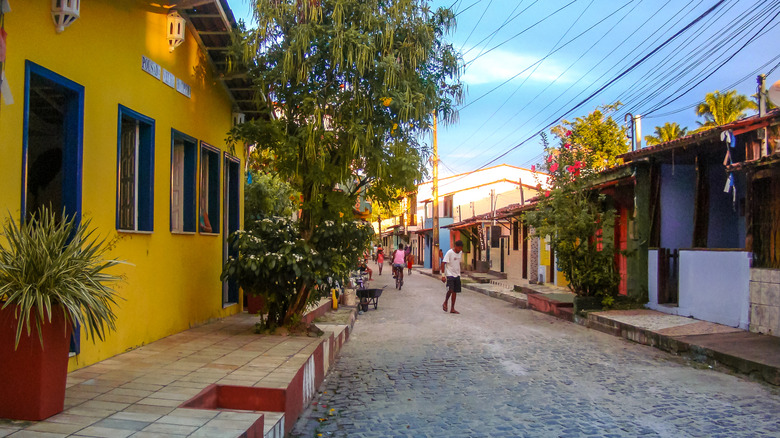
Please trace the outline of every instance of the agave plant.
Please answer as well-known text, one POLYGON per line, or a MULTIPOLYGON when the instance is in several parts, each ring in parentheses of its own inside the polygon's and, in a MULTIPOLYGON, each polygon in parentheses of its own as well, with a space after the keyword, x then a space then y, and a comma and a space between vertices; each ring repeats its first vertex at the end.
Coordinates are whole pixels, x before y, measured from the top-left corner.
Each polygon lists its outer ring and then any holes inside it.
POLYGON ((95 342, 95 336, 103 341, 106 330, 115 330, 116 315, 113 310, 117 297, 116 292, 108 285, 118 281, 122 278, 106 271, 121 261, 104 257, 110 248, 105 238, 99 238, 94 229, 90 229, 90 219, 80 224, 75 217, 68 218, 63 212, 61 220, 49 209, 42 207, 27 221, 20 225, 13 218, 8 218, 3 225, 4 242, 0 242, 0 302, 3 308, 16 305, 15 315, 17 320, 15 347, 18 347, 23 330, 30 336, 32 325, 36 326, 42 346, 41 324, 51 321, 53 312, 61 311, 70 324, 87 327, 90 338, 95 342))

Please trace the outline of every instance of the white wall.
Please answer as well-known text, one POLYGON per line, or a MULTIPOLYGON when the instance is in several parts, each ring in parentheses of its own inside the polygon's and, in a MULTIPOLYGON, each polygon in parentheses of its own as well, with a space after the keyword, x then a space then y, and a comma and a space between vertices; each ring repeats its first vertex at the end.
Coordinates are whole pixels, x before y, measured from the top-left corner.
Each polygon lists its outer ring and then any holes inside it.
POLYGON ((679 307, 689 310, 694 318, 747 329, 749 325, 749 286, 750 278, 749 253, 744 251, 680 250, 679 297, 679 307))
POLYGON ((648 283, 649 301, 646 307, 666 313, 692 317, 697 319, 745 329, 749 328, 750 292, 750 278, 749 253, 744 251, 726 251, 681 249, 679 253, 679 292, 678 307, 670 307, 666 305, 658 305, 657 263, 658 259, 657 250, 648 250, 648 283))

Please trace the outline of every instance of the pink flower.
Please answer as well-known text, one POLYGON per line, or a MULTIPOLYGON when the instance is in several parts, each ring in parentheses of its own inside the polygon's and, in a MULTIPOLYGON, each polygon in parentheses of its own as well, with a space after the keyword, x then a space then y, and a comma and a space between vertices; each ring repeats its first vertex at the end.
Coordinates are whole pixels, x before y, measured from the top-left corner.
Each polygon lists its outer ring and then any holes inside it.
POLYGON ((548 155, 548 157, 546 159, 547 162, 549 163, 553 161, 553 157, 552 155, 548 155))
POLYGON ((534 172, 536 172, 536 166, 534 165, 531 166, 531 171, 534 172))
POLYGON ((568 143, 566 143, 562 146, 566 149, 569 149, 571 145, 568 143))
POLYGON ((571 136, 572 132, 571 130, 567 130, 566 135, 567 137, 571 136))
POLYGON ((583 167, 583 163, 580 161, 575 161, 575 165, 577 168, 581 168, 583 167))
POLYGON ((545 197, 550 197, 551 195, 551 193, 548 189, 545 193, 545 197))
POLYGON ((550 172, 556 172, 559 166, 558 163, 553 163, 550 167, 550 172))

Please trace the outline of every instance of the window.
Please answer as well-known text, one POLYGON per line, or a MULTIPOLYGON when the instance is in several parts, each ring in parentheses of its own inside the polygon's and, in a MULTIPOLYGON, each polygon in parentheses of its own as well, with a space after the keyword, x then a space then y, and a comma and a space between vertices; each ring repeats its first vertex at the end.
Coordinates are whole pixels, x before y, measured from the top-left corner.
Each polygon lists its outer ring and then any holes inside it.
POLYGON ((153 231, 153 193, 154 121, 149 118, 120 105, 119 109, 118 146, 118 183, 117 206, 117 229, 129 231, 153 231))
POLYGON ((200 232, 218 234, 220 230, 220 155, 219 150, 201 141, 201 151, 199 213, 199 228, 200 232))
POLYGON ((453 195, 449 195, 444 197, 443 202, 441 213, 441 217, 449 218, 453 217, 453 195))
POLYGON ((490 235, 491 247, 494 248, 498 248, 500 247, 500 243, 502 231, 501 226, 491 226, 490 229, 490 235))
POLYGON ((197 205, 196 201, 197 179, 197 141, 193 138, 172 129, 171 174, 170 221, 170 228, 172 232, 196 232, 196 217, 197 205))

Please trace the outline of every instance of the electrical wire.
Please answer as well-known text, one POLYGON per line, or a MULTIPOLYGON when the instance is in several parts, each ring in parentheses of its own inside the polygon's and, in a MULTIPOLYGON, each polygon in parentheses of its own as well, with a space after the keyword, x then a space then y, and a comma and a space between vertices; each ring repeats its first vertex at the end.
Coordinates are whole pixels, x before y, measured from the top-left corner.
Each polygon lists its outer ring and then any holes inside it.
POLYGON ((611 79, 588 96, 543 127, 530 136, 500 154, 466 175, 480 170, 494 163, 516 149, 522 146, 535 137, 554 125, 557 121, 580 108, 586 103, 642 64, 663 48, 676 39, 721 6, 726 0, 719 0, 718 2, 681 29, 676 32, 662 43, 615 77, 611 79))
MULTIPOLYGON (((546 106, 536 113, 538 116, 546 110, 552 106, 554 102, 558 100, 574 87, 574 84, 580 82, 607 59, 611 53, 616 51, 629 40, 629 38, 638 32, 640 28, 646 27, 654 15, 658 13, 662 10, 659 8, 658 12, 655 14, 651 14, 649 18, 641 26, 637 26, 631 34, 626 38, 621 38, 621 42, 617 46, 611 50, 595 64, 584 74, 570 86, 553 99, 546 106)), ((577 98, 586 92, 589 88, 585 88, 578 93, 563 105, 562 105, 547 117, 551 117, 559 112, 577 98)), ((638 50, 650 38, 656 33, 661 33, 666 25, 657 27, 655 32, 654 32, 632 50, 631 52, 638 50)), ((533 117, 524 122, 512 132, 518 131, 533 119, 533 117)), ((505 126, 510 121, 522 112, 522 109, 505 122, 501 127, 505 126)), ((685 7, 674 14, 675 17, 681 14, 685 7)), ((614 70, 618 65, 616 65, 607 70, 607 72, 614 70)), ((511 136, 511 132, 500 141, 502 141, 511 136)), ((606 73, 601 75, 599 80, 605 77, 606 73)), ((667 24, 671 21, 670 19, 667 24)))
MULTIPOLYGON (((595 1, 591 0, 590 2, 577 17, 548 52, 533 69, 504 101, 485 121, 481 126, 474 131, 474 133, 451 151, 453 153, 458 150, 464 145, 492 119, 497 114, 499 110, 505 106, 542 64, 543 61, 556 52, 559 45, 566 36, 582 18, 595 1)), ((596 26, 595 25, 590 27, 591 29, 596 26)), ((610 16, 617 12, 617 11, 610 15, 610 16)), ((517 75, 510 79, 510 80, 517 76, 517 75)))
MULTIPOLYGON (((625 15, 617 20, 615 24, 587 49, 581 53, 579 57, 572 63, 542 90, 537 93, 534 97, 526 101, 524 105, 513 115, 497 128, 488 136, 482 139, 482 141, 474 147, 477 147, 483 144, 492 136, 523 111, 549 88, 556 83, 575 65, 593 49, 616 28, 616 26, 639 6, 643 2, 640 0, 633 8, 627 11, 625 15)), ((494 145, 498 145, 502 141, 513 135, 516 131, 522 128, 528 122, 527 121, 501 139, 494 145)), ((483 127, 496 115, 496 111, 476 130, 478 131, 483 127)), ((510 95, 501 106, 502 107, 507 103, 512 96, 510 95)), ((465 144, 473 135, 459 145, 456 149, 465 144)), ((672 0, 668 0, 662 7, 669 3, 672 0)), ((627 41, 624 39, 618 47, 627 41)), ((570 87, 565 91, 569 91, 570 87)), ((488 152, 493 149, 491 147, 488 152)), ((639 29, 635 29, 635 32, 639 29)))
POLYGON ((487 6, 486 6, 477 22, 475 24, 471 31, 464 41, 461 46, 460 52, 462 52, 465 46, 472 35, 482 21, 486 13, 490 7, 493 1, 494 0, 490 0, 487 6))

